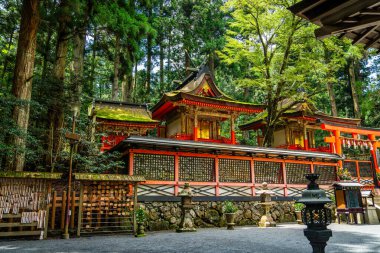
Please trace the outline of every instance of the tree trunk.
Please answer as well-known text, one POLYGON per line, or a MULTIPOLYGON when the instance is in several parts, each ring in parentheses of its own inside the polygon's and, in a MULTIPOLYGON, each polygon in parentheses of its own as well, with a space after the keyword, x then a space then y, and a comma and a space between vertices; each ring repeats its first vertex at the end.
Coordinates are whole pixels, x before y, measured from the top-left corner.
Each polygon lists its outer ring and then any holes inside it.
POLYGON ((163 89, 164 83, 164 48, 162 40, 160 43, 160 51, 159 53, 160 57, 159 61, 160 67, 160 88, 163 89))
POLYGON ((208 62, 207 64, 209 68, 212 75, 214 76, 215 64, 215 55, 214 51, 212 52, 208 55, 208 62))
POLYGON ((150 35, 148 35, 147 40, 147 73, 146 77, 145 88, 147 96, 149 96, 151 84, 151 79, 152 61, 152 36, 150 35))
POLYGON ((89 94, 93 94, 94 92, 95 75, 96 61, 96 54, 97 32, 97 28, 95 25, 94 30, 94 37, 92 49, 91 65, 90 76, 90 85, 89 90, 91 90, 91 93, 89 94))
MULTIPOLYGON (((9 61, 9 57, 7 54, 4 59, 3 67, 3 71, 2 74, 1 79, 4 79, 5 75, 7 72, 8 65, 9 61)), ((7 47, 7 51, 9 52, 11 48, 11 47, 13 44, 13 40, 14 36, 13 38, 15 31, 15 29, 13 28, 11 33, 9 39, 7 47)))
POLYGON ((58 158, 62 147, 62 140, 61 133, 64 123, 64 107, 65 103, 64 98, 64 90, 65 72, 69 38, 68 23, 72 20, 68 10, 67 1, 62 1, 60 5, 61 15, 58 17, 59 25, 57 37, 56 56, 53 69, 53 81, 54 87, 51 87, 52 99, 53 100, 48 110, 48 125, 49 129, 48 140, 48 150, 47 161, 50 165, 53 172, 54 169, 54 165, 58 158))
POLYGON ((355 72, 354 61, 351 61, 349 65, 349 80, 351 89, 353 104, 354 110, 354 114, 355 118, 361 118, 360 108, 359 103, 359 101, 356 89, 356 79, 355 72))
POLYGON ((126 102, 127 100, 128 102, 127 97, 127 76, 125 72, 122 77, 121 85, 122 101, 126 102))
POLYGON ((116 35, 115 42, 115 47, 114 72, 114 78, 112 88, 112 100, 116 101, 117 99, 118 101, 119 91, 119 74, 120 56, 120 37, 117 33, 116 35))
MULTIPOLYGON (((145 87, 146 91, 146 95, 149 96, 150 92, 151 84, 151 80, 152 62, 152 46, 153 38, 151 34, 149 33, 148 32, 147 39, 147 73, 145 87)), ((152 7, 149 7, 148 14, 149 23, 151 24, 152 22, 152 7)))
POLYGON ((85 9, 82 22, 80 22, 76 29, 74 36, 73 62, 74 71, 73 78, 72 82, 73 86, 71 90, 72 94, 72 102, 78 106, 80 112, 80 97, 82 93, 84 80, 83 79, 84 63, 85 49, 86 35, 87 29, 89 25, 89 16, 92 11, 92 0, 88 0, 85 9))
POLYGON ((73 62, 74 71, 73 76, 72 84, 73 86, 71 90, 72 98, 72 102, 80 106, 80 96, 82 92, 83 75, 84 61, 85 40, 86 38, 85 32, 77 32, 74 36, 73 62))
MULTIPOLYGON (((164 82, 164 30, 162 30, 164 29, 160 30, 159 43, 159 56, 160 74, 159 76, 160 80, 160 90, 163 90, 164 82)), ((160 16, 163 16, 163 2, 165 1, 161 1, 160 4, 160 16)))
POLYGON ((330 82, 327 83, 327 88, 329 96, 331 107, 331 112, 332 116, 336 117, 338 116, 336 103, 334 90, 333 88, 333 84, 330 82))
POLYGON ((52 35, 52 29, 49 28, 48 31, 45 42, 44 50, 43 54, 43 58, 42 75, 42 80, 45 81, 47 77, 47 68, 49 60, 50 52, 51 41, 52 35))
POLYGON ((7 169, 17 171, 22 171, 25 163, 26 136, 28 128, 30 106, 29 104, 31 96, 35 54, 36 48, 36 37, 40 19, 39 12, 39 0, 24 0, 23 3, 21 13, 21 20, 17 51, 12 90, 12 94, 22 102, 14 107, 12 116, 15 123, 23 134, 16 136, 14 135, 10 137, 9 144, 12 146, 17 147, 13 155, 7 157, 7 169))

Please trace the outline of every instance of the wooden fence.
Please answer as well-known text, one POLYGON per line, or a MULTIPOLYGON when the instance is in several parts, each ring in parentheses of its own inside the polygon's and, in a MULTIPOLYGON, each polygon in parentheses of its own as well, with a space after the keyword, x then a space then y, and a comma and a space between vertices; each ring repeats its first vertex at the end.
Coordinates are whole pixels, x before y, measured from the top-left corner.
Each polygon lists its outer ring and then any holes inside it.
POLYGON ((301 193, 306 187, 307 182, 304 176, 305 173, 317 173, 321 175, 318 181, 322 188, 328 189, 337 178, 336 172, 338 163, 321 161, 313 161, 309 159, 296 160, 265 157, 253 157, 237 155, 219 155, 215 154, 178 152, 138 149, 129 149, 128 169, 129 175, 140 175, 145 177, 147 181, 139 186, 139 196, 177 196, 179 191, 186 181, 190 183, 194 194, 197 196, 256 196, 256 192, 261 190, 264 182, 268 183, 269 188, 273 191, 275 196, 287 196, 296 197, 301 195, 301 193))
MULTIPOLYGON (((50 206, 49 204, 50 213, 49 226, 49 230, 63 230, 65 223, 65 211, 67 199, 67 191, 53 191, 50 206)), ((70 201, 71 201, 70 206, 70 210, 71 212, 69 228, 72 229, 76 228, 77 224, 77 219, 78 215, 79 205, 80 196, 79 191, 72 191, 70 201)))

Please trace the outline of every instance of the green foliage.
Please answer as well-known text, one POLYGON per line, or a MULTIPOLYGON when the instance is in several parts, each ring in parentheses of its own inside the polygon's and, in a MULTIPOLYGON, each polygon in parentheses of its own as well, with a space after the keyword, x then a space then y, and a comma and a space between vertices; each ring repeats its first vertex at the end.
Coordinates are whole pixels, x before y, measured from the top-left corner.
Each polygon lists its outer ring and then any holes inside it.
POLYGON ((300 203, 294 203, 295 212, 296 211, 300 211, 306 206, 304 204, 300 203))
POLYGON ((338 176, 340 180, 351 180, 352 178, 351 174, 347 168, 340 168, 342 167, 338 168, 337 172, 337 176, 338 176))
POLYGON ((223 212, 226 213, 235 213, 238 209, 235 204, 231 201, 224 201, 223 206, 223 212))
POLYGON ((136 219, 136 220, 138 223, 142 223, 146 221, 147 217, 145 210, 140 207, 135 211, 136 219))

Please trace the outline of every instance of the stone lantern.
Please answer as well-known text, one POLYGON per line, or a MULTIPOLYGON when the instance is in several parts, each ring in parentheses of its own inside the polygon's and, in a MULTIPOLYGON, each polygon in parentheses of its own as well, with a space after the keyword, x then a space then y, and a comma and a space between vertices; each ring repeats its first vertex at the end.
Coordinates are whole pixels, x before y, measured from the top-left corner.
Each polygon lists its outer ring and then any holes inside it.
POLYGON ((262 190, 257 192, 257 194, 260 194, 260 205, 262 205, 265 211, 264 215, 261 218, 259 223, 259 227, 264 227, 262 228, 269 227, 275 227, 276 225, 276 223, 271 216, 270 212, 269 214, 270 208, 275 202, 272 202, 271 199, 271 194, 275 193, 267 188, 267 183, 265 182, 262 184, 263 188, 262 190))
POLYGON ((184 188, 184 189, 177 195, 181 197, 181 206, 182 212, 181 221, 177 230, 175 231, 180 232, 195 232, 193 217, 191 216, 190 211, 193 207, 194 205, 192 202, 192 198, 193 196, 189 183, 185 183, 184 188))
POLYGON ((332 202, 326 195, 325 191, 320 189, 318 185, 315 181, 319 178, 319 174, 305 174, 306 177, 310 182, 307 187, 307 190, 303 191, 302 196, 297 202, 305 205, 301 212, 303 223, 308 226, 304 230, 304 234, 310 242, 313 249, 313 253, 324 253, 327 242, 332 235, 332 231, 329 229, 327 229, 327 225, 331 224, 332 217, 331 214, 331 210, 325 207, 325 204, 332 202))

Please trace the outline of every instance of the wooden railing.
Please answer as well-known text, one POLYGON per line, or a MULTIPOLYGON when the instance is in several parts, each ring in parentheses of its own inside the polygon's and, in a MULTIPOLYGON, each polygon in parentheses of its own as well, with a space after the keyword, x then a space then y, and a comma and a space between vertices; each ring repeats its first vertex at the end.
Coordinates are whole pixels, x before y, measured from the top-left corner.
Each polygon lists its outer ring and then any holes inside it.
POLYGON ((269 184, 269 188, 278 196, 299 196, 302 190, 306 188, 306 181, 303 174, 316 172, 321 174, 319 182, 324 188, 328 188, 336 179, 336 175, 337 163, 327 162, 319 162, 307 160, 296 160, 272 158, 223 155, 212 154, 163 151, 139 149, 131 149, 129 155, 129 173, 135 175, 142 175, 148 180, 140 186, 139 196, 144 195, 157 195, 176 196, 185 182, 189 182, 192 187, 194 194, 200 196, 256 196, 256 192, 262 189, 262 184, 265 182, 269 184))

